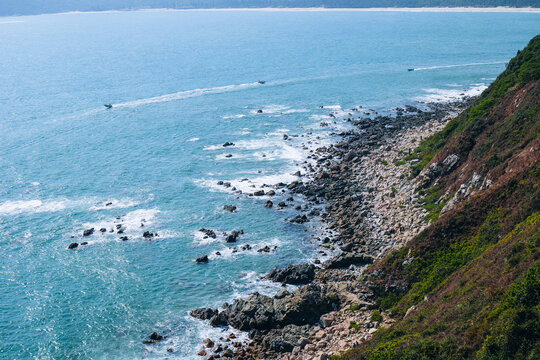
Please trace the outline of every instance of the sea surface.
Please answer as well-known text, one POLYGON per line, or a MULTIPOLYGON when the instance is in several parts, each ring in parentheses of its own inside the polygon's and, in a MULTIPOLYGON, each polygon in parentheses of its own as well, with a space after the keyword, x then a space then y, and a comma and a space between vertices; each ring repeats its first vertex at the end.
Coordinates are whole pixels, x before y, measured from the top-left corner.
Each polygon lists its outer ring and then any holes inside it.
MULTIPOLYGON (((259 280, 259 276, 275 267, 324 258, 311 240, 321 229, 316 219, 301 226, 284 220, 299 213, 290 206, 282 210, 264 208, 263 203, 270 198, 239 195, 232 188, 248 193, 281 182, 292 182, 310 150, 336 141, 332 133, 346 129, 345 118, 353 107, 382 111, 419 101, 446 101, 480 93, 505 67, 505 63, 540 30, 540 13, 449 13, 381 12, 156 11, 69 14, 0 18, 0 359, 196 359, 201 340, 229 332, 190 318, 187 311, 199 306, 216 306, 254 291, 273 294, 280 286, 259 280), (157 346, 141 343, 153 330, 168 337, 157 346), (222 232, 244 229, 236 244, 226 244, 222 232), (214 229, 218 238, 204 238, 199 228, 214 229), (204 254, 211 255, 209 264, 197 264, 192 260, 204 254), (88 241, 87 245, 68 251, 69 243, 88 241), (238 206, 236 213, 222 211, 225 204, 238 206), (252 250, 234 252, 234 246, 252 245, 252 250), (159 234, 151 241, 143 237, 144 230, 159 234), (266 245, 278 248, 268 253, 256 251, 266 245), (92 227, 97 231, 85 238, 81 232, 92 227), (218 181, 231 182, 231 188, 217 185, 218 181), (125 228, 124 234, 117 234, 117 224, 125 228), (223 147, 224 142, 233 142, 235 146, 223 147)), ((272 200, 276 203, 290 195, 279 192, 272 200)))

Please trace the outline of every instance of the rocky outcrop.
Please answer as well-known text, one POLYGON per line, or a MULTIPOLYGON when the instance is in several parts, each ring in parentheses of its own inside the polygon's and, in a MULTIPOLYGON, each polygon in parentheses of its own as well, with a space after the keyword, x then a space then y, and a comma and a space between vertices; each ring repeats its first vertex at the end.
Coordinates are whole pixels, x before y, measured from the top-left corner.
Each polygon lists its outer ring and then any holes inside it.
POLYGON ((289 284, 305 284, 309 283, 314 279, 315 275, 315 266, 311 264, 302 264, 298 265, 291 265, 285 268, 281 269, 275 269, 265 276, 266 278, 273 281, 278 282, 289 284))
POLYGON ((489 178, 481 176, 480 174, 474 173, 472 177, 465 183, 461 184, 461 185, 454 195, 445 205, 441 211, 441 215, 451 210, 458 204, 466 200, 471 196, 476 193, 487 189, 492 186, 492 182, 489 178))
POLYGON ((201 319, 210 319, 213 326, 228 325, 240 330, 266 330, 283 327, 287 325, 303 325, 312 324, 318 321, 321 315, 339 307, 339 300, 336 296, 326 292, 323 285, 307 285, 292 293, 282 290, 273 298, 257 293, 251 295, 245 299, 237 299, 231 304, 225 304, 221 312, 216 313, 217 310, 203 308, 192 311, 191 315, 201 319))
POLYGON ((330 260, 323 265, 328 269, 332 269, 345 268, 351 265, 361 265, 359 266, 370 264, 373 262, 374 258, 373 256, 366 254, 362 254, 344 253, 330 260))

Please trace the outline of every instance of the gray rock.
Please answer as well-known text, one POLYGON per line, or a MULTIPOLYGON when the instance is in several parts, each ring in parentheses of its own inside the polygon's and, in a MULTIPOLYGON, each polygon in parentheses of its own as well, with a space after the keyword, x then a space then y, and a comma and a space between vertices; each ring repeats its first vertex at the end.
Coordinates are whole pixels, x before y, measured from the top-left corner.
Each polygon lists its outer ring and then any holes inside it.
POLYGON ((94 228, 89 229, 83 231, 83 236, 86 236, 84 237, 92 235, 94 232, 94 228))
POLYGON ((314 279, 315 275, 315 266, 312 264, 302 264, 298 265, 291 265, 285 268, 281 269, 275 269, 265 276, 268 279, 277 282, 291 284, 305 284, 309 283, 314 279))
POLYGON ((204 308, 199 308, 191 311, 190 314, 192 317, 204 320, 207 320, 218 314, 218 310, 210 308, 206 308, 202 307, 204 308))
POLYGON ((352 265, 363 265, 370 264, 374 261, 373 257, 367 254, 360 254, 344 253, 346 254, 341 254, 326 262, 325 264, 325 268, 330 269, 346 268, 352 265))

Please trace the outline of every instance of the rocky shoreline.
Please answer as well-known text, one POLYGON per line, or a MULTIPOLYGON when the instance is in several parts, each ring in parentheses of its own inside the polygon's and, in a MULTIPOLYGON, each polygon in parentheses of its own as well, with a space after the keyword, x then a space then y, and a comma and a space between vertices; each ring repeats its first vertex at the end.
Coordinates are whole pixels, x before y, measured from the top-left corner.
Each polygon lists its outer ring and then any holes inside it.
POLYGON ((272 297, 255 293, 244 299, 237 299, 231 304, 224 304, 221 309, 200 308, 192 311, 191 316, 210 322, 212 326, 229 327, 249 332, 249 343, 236 342, 234 334, 225 339, 206 339, 202 345, 199 354, 203 359, 324 359, 344 351, 369 338, 377 328, 388 325, 393 321, 386 315, 374 310, 373 295, 368 282, 360 280, 365 266, 392 250, 401 246, 427 226, 426 212, 419 203, 415 190, 422 179, 412 181, 407 178, 414 163, 403 159, 420 144, 421 140, 441 130, 450 119, 465 108, 471 98, 456 102, 427 105, 425 111, 412 106, 395 109, 395 115, 344 119, 353 129, 338 134, 342 140, 335 144, 312 151, 300 181, 281 185, 287 192, 304 198, 310 204, 299 209, 300 213, 289 221, 301 224, 319 215, 325 226, 335 235, 316 238, 321 247, 321 258, 330 250, 339 253, 326 261, 316 259, 313 264, 292 265, 282 269, 276 269, 265 276, 267 279, 285 284, 302 285, 291 293, 284 288, 272 297), (321 204, 325 205, 321 214, 321 204))

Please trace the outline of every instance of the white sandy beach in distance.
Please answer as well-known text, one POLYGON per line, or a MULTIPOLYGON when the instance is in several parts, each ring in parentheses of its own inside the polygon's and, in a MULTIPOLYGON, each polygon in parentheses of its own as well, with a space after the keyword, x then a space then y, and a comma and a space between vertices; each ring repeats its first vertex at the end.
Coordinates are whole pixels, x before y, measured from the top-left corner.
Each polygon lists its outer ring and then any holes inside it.
POLYGON ((318 8, 205 8, 183 9, 171 9, 167 8, 151 9, 135 9, 96 11, 77 11, 58 13, 53 15, 92 13, 116 13, 128 11, 149 12, 153 12, 176 11, 180 12, 203 11, 243 11, 260 12, 264 11, 269 12, 356 12, 463 12, 475 12, 479 13, 483 12, 518 13, 540 13, 540 8, 524 7, 520 8, 506 7, 487 7, 483 8, 473 7, 435 7, 413 8, 325 8, 318 8))

